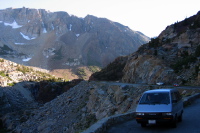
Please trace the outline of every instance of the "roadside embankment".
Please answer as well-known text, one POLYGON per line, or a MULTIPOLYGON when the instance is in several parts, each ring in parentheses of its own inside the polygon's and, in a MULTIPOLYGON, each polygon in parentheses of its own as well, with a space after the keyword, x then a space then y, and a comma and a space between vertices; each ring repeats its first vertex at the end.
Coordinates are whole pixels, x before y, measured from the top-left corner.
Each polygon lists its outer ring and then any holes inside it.
MULTIPOLYGON (((109 117, 104 118, 100 120, 91 126, 86 130, 81 133, 101 133, 105 132, 108 128, 115 124, 127 121, 135 118, 135 112, 129 112, 127 113, 114 115, 109 117)), ((200 93, 199 93, 186 97, 183 98, 184 106, 184 107, 190 105, 195 99, 200 98, 200 93)))

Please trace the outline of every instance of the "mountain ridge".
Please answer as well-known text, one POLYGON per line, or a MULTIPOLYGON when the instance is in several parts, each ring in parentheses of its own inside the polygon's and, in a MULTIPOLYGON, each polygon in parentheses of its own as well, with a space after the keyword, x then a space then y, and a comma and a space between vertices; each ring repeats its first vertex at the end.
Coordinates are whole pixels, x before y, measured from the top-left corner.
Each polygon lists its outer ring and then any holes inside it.
POLYGON ((185 19, 185 20, 179 22, 175 22, 175 23, 166 27, 166 29, 161 32, 159 36, 150 40, 149 43, 143 45, 139 47, 137 51, 127 56, 125 56, 126 62, 118 60, 116 60, 110 64, 106 67, 102 69, 102 71, 92 74, 90 78, 92 80, 103 80, 101 79, 107 80, 120 81, 128 83, 136 83, 155 84, 158 82, 163 82, 166 84, 172 84, 176 83, 186 85, 200 85, 200 52, 200 11, 197 14, 185 19), (122 74, 117 79, 113 78, 109 79, 109 77, 113 77, 116 73, 116 71, 109 71, 113 65, 119 74, 120 73, 122 74), (124 67, 119 69, 117 66, 111 64, 117 64, 123 63, 124 67))
POLYGON ((49 12, 43 9, 30 9, 26 7, 14 9, 10 8, 0 11, 0 28, 2 32, 0 35, 0 47, 3 52, 0 56, 20 64, 39 67, 45 69, 51 70, 58 69, 65 69, 76 68, 80 66, 96 66, 103 67, 112 61, 117 57, 123 55, 127 55, 134 51, 136 51, 139 46, 149 41, 148 37, 119 23, 111 21, 105 18, 98 18, 89 14, 84 18, 79 18, 72 15, 71 16, 66 12, 49 12))
MULTIPOLYGON (((158 38, 152 38, 150 42, 141 46, 137 51, 126 56, 122 56, 115 58, 114 62, 112 62, 100 71, 92 75, 93 80, 103 80, 103 82, 97 81, 83 81, 76 85, 76 83, 71 86, 64 86, 66 82, 48 82, 42 82, 40 88, 37 83, 35 85, 31 82, 27 82, 17 83, 17 85, 12 87, 0 87, 0 100, 2 112, 0 120, 0 125, 1 129, 3 126, 12 132, 21 133, 25 133, 46 132, 50 133, 61 132, 72 133, 81 132, 85 130, 97 121, 112 115, 120 114, 135 110, 136 104, 143 92, 147 90, 162 88, 177 88, 170 85, 173 81, 185 85, 193 84, 192 85, 200 84, 200 62, 199 58, 200 54, 199 34, 200 24, 199 13, 192 18, 194 23, 186 23, 192 19, 189 18, 180 23, 168 26, 158 38), (26 102, 27 98, 21 95, 24 90, 28 91, 34 96, 40 95, 41 100, 45 103, 38 106, 38 97, 32 99, 34 104, 26 102), (167 85, 159 86, 154 84, 161 79, 167 85), (119 81, 128 82, 126 83, 120 83, 119 81), (116 82, 105 82, 107 81, 118 81, 116 82), (65 92, 61 94, 61 91, 67 91, 65 92), (49 99, 43 99, 47 97, 49 99)), ((188 89, 191 87, 177 87, 183 97, 193 95, 200 92, 198 88, 188 89)), ((9 47, 4 46, 2 53, 9 50, 9 47)), ((46 52, 47 55, 51 54, 52 49, 48 49, 46 52)), ((12 67, 12 65, 7 66, 1 68, 7 68, 12 67)), ((4 72, 3 76, 10 75, 4 72)))

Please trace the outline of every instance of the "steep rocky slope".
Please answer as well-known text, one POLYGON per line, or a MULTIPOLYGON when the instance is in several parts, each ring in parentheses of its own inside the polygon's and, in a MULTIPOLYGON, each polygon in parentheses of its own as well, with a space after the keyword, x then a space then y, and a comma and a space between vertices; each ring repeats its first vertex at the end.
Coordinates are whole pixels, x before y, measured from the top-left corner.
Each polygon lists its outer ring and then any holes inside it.
POLYGON ((49 74, 47 70, 37 68, 33 67, 27 67, 7 60, 0 58, 0 132, 3 132, 2 128, 3 124, 6 128, 12 127, 12 128, 24 121, 26 121, 33 110, 41 106, 45 103, 50 101, 63 93, 67 91, 72 87, 83 81, 79 79, 67 82, 63 80, 65 79, 58 78, 49 74), (2 124, 2 120, 4 121, 2 124))
POLYGON ((135 109, 136 101, 141 93, 145 90, 153 88, 149 86, 143 87, 145 86, 138 86, 118 84, 111 83, 96 82, 92 82, 82 81, 81 83, 49 102, 37 109, 25 111, 23 115, 17 112, 8 114, 2 118, 4 125, 9 129, 17 133, 34 133, 38 132, 43 133, 53 133, 58 132, 73 133, 80 132, 88 128, 92 124, 101 119, 115 114, 124 113, 128 111, 132 111, 135 109))
POLYGON ((139 32, 131 30, 127 27, 115 22, 109 20, 105 18, 99 18, 89 15, 84 18, 79 18, 75 16, 71 16, 66 12, 51 12, 41 9, 33 9, 23 8, 15 9, 9 8, 4 10, 0 10, 0 31, 1 29, 0 38, 0 57, 13 61, 17 63, 32 66, 34 66, 50 70, 55 69, 71 69, 83 66, 96 66, 103 67, 112 61, 117 57, 123 55, 127 55, 137 50, 139 46, 149 41, 149 38, 139 32))
POLYGON ((38 103, 36 102, 39 97, 38 93, 37 95, 37 92, 42 92, 42 89, 39 87, 41 86, 39 82, 41 81, 48 80, 52 80, 57 78, 46 73, 46 70, 38 69, 36 68, 26 67, 15 63, 4 59, 0 59, 0 109, 0 116, 4 115, 9 112, 16 111, 27 108, 30 106, 34 106, 38 103))
MULTIPOLYGON (((154 84, 157 82, 163 82, 167 84, 171 84, 176 83, 183 84, 200 85, 200 11, 197 14, 180 22, 177 22, 169 26, 167 26, 165 30, 156 38, 152 38, 150 42, 142 46, 135 52, 126 57, 127 59, 125 67, 120 69, 122 74, 117 80, 120 80, 124 82, 133 83, 141 83, 154 84)), ((111 64, 116 64, 116 62, 113 62, 102 71, 92 75, 89 79, 95 79, 97 80, 106 79, 108 72, 111 77, 117 73, 113 72, 112 74, 108 67, 113 65, 111 64)), ((114 66, 116 70, 119 66, 114 66)), ((117 79, 114 78, 110 80, 116 80, 117 79)), ((119 64, 121 63, 120 59, 118 63, 119 64)))

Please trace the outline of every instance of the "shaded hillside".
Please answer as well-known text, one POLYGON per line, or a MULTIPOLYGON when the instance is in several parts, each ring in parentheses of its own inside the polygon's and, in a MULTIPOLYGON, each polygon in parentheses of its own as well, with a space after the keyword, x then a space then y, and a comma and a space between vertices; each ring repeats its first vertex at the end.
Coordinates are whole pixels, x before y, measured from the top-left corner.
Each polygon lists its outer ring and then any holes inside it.
POLYGON ((3 59, 0 58, 0 112, 0 117, 5 114, 10 112, 17 111, 23 109, 34 107, 39 103, 43 104, 50 101, 59 95, 67 91, 72 87, 78 84, 78 83, 83 80, 75 80, 68 82, 60 78, 58 78, 49 74, 48 75, 48 71, 41 69, 30 67, 23 66, 7 60, 3 59))
MULTIPOLYGON (((177 22, 169 26, 167 26, 165 30, 156 38, 152 38, 150 42, 146 44, 141 46, 137 51, 127 56, 128 59, 124 68, 123 69, 123 76, 121 76, 121 81, 131 83, 141 83, 154 84, 157 82, 164 82, 167 84, 179 83, 180 84, 185 84, 200 85, 200 11, 197 14, 180 22, 177 22)), ((96 80, 107 79, 103 75, 98 74, 101 76, 95 78, 96 80)), ((107 73, 111 71, 109 69, 105 70, 107 66, 102 73, 107 73)), ((109 75, 116 75, 113 73, 109 75)), ((116 62, 110 63, 115 64, 116 62)))
POLYGON ((0 11, 0 57, 22 64, 30 66, 34 66, 49 70, 60 69, 69 69, 87 66, 95 66, 104 67, 111 62, 117 57, 127 55, 137 50, 139 46, 149 41, 149 38, 140 32, 134 31, 127 27, 118 23, 109 20, 105 18, 99 18, 89 15, 84 18, 79 18, 75 16, 71 16, 66 12, 51 12, 41 9, 20 8, 16 9, 8 8, 0 11))
POLYGON ((10 129, 16 126, 16 125, 25 121, 29 118, 32 111, 43 105, 43 104, 52 100, 63 93, 67 91, 72 87, 73 87, 82 81, 81 79, 70 81, 65 81, 64 79, 58 78, 49 74, 47 70, 37 68, 33 67, 29 67, 12 62, 4 59, 0 58, 0 133, 7 130, 2 128, 6 127, 10 129))
POLYGON ((123 76, 123 72, 122 72, 126 64, 128 58, 126 57, 128 56, 123 56, 125 57, 119 57, 114 60, 114 61, 104 68, 99 72, 94 73, 91 75, 89 80, 94 80, 109 81, 114 81, 121 80, 121 79, 123 76))

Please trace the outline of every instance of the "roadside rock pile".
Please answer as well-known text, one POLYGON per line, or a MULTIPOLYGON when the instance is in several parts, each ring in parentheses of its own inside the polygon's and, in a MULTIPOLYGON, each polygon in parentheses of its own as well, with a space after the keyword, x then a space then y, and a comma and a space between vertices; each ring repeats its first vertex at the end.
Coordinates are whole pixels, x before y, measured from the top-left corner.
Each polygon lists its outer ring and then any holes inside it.
POLYGON ((14 128, 21 123, 27 120, 29 117, 31 113, 31 112, 34 108, 38 108, 39 104, 35 101, 33 96, 28 88, 24 88, 25 84, 28 84, 25 82, 21 83, 16 84, 14 87, 0 87, 0 131, 1 133, 3 127, 7 129, 12 129, 14 128))
POLYGON ((45 133, 51 133, 60 132, 73 133, 82 131, 86 129, 99 120, 106 117, 116 114, 126 113, 135 109, 136 101, 139 97, 142 92, 152 87, 148 86, 146 87, 142 86, 124 85, 125 84, 116 83, 90 82, 83 81, 75 87, 69 89, 69 90, 56 98, 37 109, 32 109, 26 110, 22 112, 12 113, 5 115, 3 121, 4 125, 10 130, 19 133, 38 133, 36 132, 45 133))

